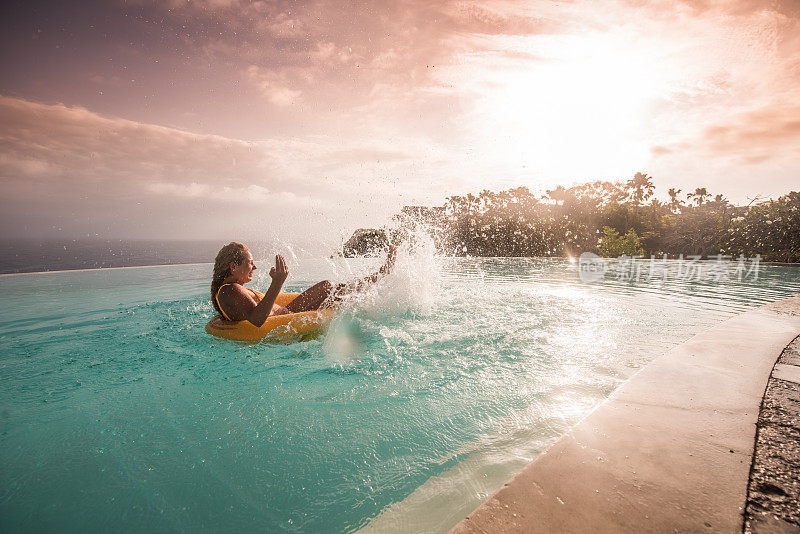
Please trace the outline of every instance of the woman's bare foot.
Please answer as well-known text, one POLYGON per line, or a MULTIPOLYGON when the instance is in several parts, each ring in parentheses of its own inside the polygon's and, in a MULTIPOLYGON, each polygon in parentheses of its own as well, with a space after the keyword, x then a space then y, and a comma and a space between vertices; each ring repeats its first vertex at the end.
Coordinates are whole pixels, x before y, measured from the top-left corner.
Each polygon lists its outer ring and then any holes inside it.
POLYGON ((351 281, 352 282, 338 284, 333 290, 331 294, 331 300, 335 301, 340 300, 345 295, 362 290, 369 285, 375 283, 383 277, 387 275, 391 272, 395 265, 397 248, 393 245, 390 245, 386 261, 382 267, 376 272, 364 278, 351 281))

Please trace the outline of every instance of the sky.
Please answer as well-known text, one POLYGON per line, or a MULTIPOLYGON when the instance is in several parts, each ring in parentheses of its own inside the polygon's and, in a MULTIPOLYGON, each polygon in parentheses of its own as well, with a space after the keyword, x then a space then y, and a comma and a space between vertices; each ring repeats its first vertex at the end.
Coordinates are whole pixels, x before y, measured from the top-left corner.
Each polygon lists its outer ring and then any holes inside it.
POLYGON ((456 1, 406 0, 390 2, 194 0, 78 2, 5 1, 0 9, 0 237, 41 238, 260 239, 337 245, 357 228, 380 226, 404 205, 442 205, 448 196, 525 186, 536 192, 596 180, 626 180, 639 171, 651 175, 662 199, 670 186, 689 191, 702 186, 739 204, 800 189, 800 0, 694 0, 456 1))

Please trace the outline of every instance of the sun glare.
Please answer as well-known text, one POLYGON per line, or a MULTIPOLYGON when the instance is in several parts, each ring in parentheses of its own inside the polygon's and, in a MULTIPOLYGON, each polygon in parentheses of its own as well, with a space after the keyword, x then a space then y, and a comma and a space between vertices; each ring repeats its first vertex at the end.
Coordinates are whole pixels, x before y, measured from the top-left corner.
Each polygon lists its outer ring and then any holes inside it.
POLYGON ((612 176, 626 175, 642 167, 648 158, 649 151, 643 114, 647 103, 659 93, 658 68, 639 51, 626 49, 622 44, 603 37, 558 39, 552 38, 536 47, 539 56, 544 48, 545 59, 532 61, 524 67, 494 72, 492 82, 495 89, 486 92, 479 113, 487 156, 507 164, 525 166, 537 174, 548 177, 576 179, 597 174, 612 176))

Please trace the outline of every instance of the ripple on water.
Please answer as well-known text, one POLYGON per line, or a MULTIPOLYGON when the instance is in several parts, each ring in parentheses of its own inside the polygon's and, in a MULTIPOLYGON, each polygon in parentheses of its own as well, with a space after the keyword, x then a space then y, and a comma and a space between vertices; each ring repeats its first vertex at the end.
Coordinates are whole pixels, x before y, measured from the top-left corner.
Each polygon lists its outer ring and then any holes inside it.
MULTIPOLYGON (((417 259, 402 253, 397 273, 339 313, 325 337, 287 345, 227 342, 206 336, 203 326, 213 313, 207 298, 208 265, 0 278, 0 291, 19 306, 1 319, 0 455, 6 483, 0 497, 5 522, 24 530, 103 528, 105 519, 124 520, 130 529, 316 531, 344 531, 362 528, 444 531, 611 392, 620 382, 659 353, 733 314, 800 291, 797 267, 763 266, 760 280, 744 283, 628 283, 608 275, 604 283, 580 284, 574 267, 559 259, 417 259)), ((310 275, 290 288, 294 290, 337 273, 364 273, 375 266, 365 261, 339 266, 325 262, 301 268, 310 275)))

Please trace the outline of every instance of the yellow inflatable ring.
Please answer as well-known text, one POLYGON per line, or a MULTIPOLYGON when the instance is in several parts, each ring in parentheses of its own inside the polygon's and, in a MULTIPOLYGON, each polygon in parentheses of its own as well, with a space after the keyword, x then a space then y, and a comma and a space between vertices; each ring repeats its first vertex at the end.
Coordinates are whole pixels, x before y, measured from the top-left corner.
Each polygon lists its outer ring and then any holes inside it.
MULTIPOLYGON (((324 330, 330 321, 334 313, 334 309, 328 309, 270 316, 261 327, 257 327, 248 321, 229 321, 217 313, 206 325, 205 329, 208 334, 221 338, 238 341, 255 341, 266 340, 280 342, 292 341, 306 339, 324 330)), ((280 293, 276 300, 276 304, 284 306, 293 300, 300 293, 280 293)), ((261 298, 265 297, 263 293, 254 291, 261 298)))

